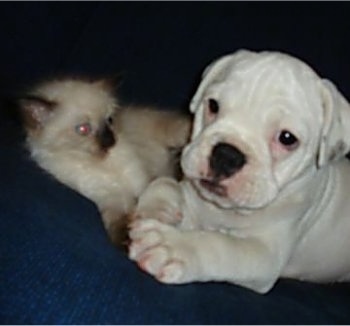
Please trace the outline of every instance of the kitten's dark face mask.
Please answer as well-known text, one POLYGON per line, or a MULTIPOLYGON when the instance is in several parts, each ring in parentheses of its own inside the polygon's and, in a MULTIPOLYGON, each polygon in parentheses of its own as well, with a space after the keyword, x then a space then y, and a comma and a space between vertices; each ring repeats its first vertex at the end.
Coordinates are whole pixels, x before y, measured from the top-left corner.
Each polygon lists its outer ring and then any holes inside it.
POLYGON ((102 125, 97 132, 95 136, 96 141, 102 151, 106 152, 112 147, 116 144, 116 138, 113 131, 108 123, 103 123, 102 125))
POLYGON ((92 125, 88 122, 81 124, 75 126, 75 130, 78 135, 86 138, 90 139, 96 143, 98 148, 101 152, 106 153, 109 149, 115 145, 117 141, 116 136, 113 130, 113 120, 112 116, 100 123, 98 129, 94 131, 92 125))

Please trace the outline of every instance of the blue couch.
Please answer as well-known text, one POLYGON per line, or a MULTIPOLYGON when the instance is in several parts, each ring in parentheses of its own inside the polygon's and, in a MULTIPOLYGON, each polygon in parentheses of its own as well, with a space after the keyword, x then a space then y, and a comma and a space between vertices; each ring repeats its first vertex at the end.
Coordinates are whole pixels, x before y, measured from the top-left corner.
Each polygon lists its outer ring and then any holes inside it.
MULTIPOLYGON (((1 324, 350 324, 350 284, 323 285, 282 279, 268 295, 260 295, 238 286, 222 283, 192 284, 182 286, 163 285, 144 273, 120 251, 113 247, 107 239, 97 209, 91 202, 58 182, 40 169, 31 161, 23 144, 24 137, 18 123, 3 104, 0 111, 0 320, 1 324)), ((348 4, 299 3, 73 3, 0 3, 0 36, 2 43, 0 54, 0 84, 2 95, 12 94, 13 90, 39 78, 62 73, 83 73, 99 75, 121 72, 124 80, 119 92, 126 101, 173 106, 185 109, 203 68, 216 57, 243 47, 254 49, 276 49, 296 55, 312 64, 319 73, 332 79, 349 99, 350 91, 349 59, 350 55, 348 4)))

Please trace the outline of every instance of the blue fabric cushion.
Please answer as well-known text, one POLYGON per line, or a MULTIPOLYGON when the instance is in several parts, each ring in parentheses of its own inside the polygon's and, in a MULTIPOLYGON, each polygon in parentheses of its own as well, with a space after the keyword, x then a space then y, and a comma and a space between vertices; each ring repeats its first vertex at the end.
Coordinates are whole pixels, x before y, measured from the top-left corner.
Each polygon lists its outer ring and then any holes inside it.
POLYGON ((0 168, 1 172, 0 193, 0 281, 0 322, 7 324, 210 324, 253 324, 257 323, 280 324, 328 324, 349 323, 350 289, 349 284, 319 285, 287 280, 281 280, 270 293, 263 296, 237 286, 223 283, 192 284, 181 286, 162 285, 144 273, 120 251, 111 245, 105 233, 97 210, 93 203, 59 183, 39 168, 31 161, 23 144, 23 138, 15 124, 7 121, 0 124, 0 168))

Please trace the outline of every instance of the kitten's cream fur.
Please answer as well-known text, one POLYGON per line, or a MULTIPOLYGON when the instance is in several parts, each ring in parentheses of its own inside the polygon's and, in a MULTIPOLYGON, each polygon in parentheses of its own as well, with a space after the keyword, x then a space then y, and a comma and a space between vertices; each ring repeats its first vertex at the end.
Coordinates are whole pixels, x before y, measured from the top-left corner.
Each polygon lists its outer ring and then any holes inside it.
POLYGON ((180 150, 187 140, 190 130, 190 121, 188 117, 180 113, 172 111, 163 111, 145 107, 120 107, 112 93, 109 85, 105 80, 89 81, 77 79, 51 80, 39 85, 19 101, 27 132, 27 143, 33 159, 43 168, 63 183, 79 192, 96 203, 101 213, 104 225, 114 243, 120 244, 123 238, 122 230, 125 224, 125 216, 133 207, 138 197, 152 179, 159 176, 174 175, 177 162, 173 150, 180 150), (75 126, 87 124, 91 129, 90 135, 79 135, 75 126))

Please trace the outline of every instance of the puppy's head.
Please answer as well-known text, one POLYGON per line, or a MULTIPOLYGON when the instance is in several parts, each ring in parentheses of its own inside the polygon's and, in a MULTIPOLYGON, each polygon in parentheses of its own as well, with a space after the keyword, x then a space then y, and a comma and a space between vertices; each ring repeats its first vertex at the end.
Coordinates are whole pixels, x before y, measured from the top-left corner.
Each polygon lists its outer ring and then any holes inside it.
POLYGON ((185 149, 182 156, 182 166, 185 174, 193 183, 203 197, 225 208, 257 209, 266 206, 278 196, 290 183, 297 182, 305 175, 309 175, 318 169, 346 154, 350 148, 350 108, 348 103, 331 82, 322 79, 308 66, 296 58, 276 52, 264 52, 256 53, 243 50, 216 60, 205 70, 202 81, 191 102, 190 108, 195 114, 194 126, 191 141, 185 149))
POLYGON ((100 156, 105 154, 117 141, 117 135, 115 135, 113 124, 117 106, 115 98, 113 97, 108 83, 103 80, 93 81, 88 81, 77 79, 64 79, 50 81, 39 85, 26 95, 22 97, 18 100, 28 137, 28 142, 32 150, 39 149, 43 149, 55 151, 77 151, 91 155, 100 156))

